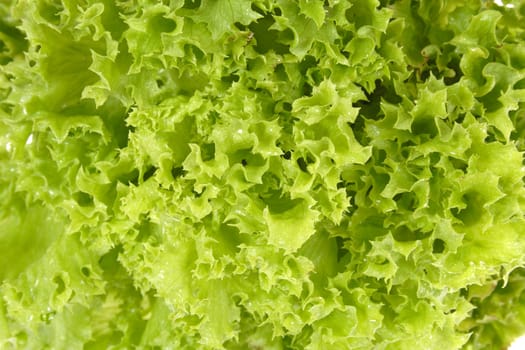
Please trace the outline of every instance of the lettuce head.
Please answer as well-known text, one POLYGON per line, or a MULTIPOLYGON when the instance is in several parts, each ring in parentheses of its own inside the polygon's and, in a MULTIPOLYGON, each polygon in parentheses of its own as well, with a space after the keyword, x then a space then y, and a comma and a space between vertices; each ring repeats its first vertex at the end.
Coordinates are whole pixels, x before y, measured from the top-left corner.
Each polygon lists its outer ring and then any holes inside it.
POLYGON ((401 349, 500 349, 525 330, 525 6, 522 0, 4 0, 0 2, 0 349, 401 349))

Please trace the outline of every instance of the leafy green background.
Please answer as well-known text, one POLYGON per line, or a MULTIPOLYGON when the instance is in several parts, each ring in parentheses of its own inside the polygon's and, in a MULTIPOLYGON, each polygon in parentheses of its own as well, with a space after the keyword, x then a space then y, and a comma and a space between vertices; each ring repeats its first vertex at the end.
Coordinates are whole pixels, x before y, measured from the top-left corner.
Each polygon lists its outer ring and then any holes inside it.
POLYGON ((525 165, 525 2, 518 0, 499 5, 492 1, 458 0, 162 0, 3 0, 0 7, 0 348, 9 349, 500 349, 525 330, 525 165))

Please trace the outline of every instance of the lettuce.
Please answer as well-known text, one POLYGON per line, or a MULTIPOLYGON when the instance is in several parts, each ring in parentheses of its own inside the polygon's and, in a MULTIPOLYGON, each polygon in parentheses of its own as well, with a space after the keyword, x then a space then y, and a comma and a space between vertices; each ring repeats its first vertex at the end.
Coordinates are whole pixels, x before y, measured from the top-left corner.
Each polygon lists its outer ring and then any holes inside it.
POLYGON ((492 349, 506 346, 525 329, 525 122, 525 5, 523 1, 439 0, 253 0, 7 0, 0 3, 0 349, 492 349))

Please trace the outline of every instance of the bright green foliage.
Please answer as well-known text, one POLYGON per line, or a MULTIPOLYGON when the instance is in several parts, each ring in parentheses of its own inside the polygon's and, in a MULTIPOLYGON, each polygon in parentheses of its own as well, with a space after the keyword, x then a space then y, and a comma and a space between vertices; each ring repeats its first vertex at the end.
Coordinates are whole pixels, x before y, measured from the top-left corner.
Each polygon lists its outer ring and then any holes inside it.
POLYGON ((525 3, 513 0, 501 6, 489 0, 3 0, 0 5, 0 349, 461 349, 500 349, 525 329, 525 3))

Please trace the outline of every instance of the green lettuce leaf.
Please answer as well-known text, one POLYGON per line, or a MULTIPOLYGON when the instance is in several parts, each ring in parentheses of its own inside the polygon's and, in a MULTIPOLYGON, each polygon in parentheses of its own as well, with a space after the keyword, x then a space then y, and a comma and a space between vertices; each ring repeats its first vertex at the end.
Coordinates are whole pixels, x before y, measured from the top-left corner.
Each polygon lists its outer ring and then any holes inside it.
POLYGON ((525 166, 525 5, 522 1, 368 0, 169 0, 7 0, 0 3, 0 349, 489 349, 506 347, 525 330, 525 166))

